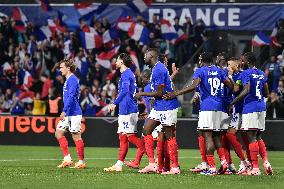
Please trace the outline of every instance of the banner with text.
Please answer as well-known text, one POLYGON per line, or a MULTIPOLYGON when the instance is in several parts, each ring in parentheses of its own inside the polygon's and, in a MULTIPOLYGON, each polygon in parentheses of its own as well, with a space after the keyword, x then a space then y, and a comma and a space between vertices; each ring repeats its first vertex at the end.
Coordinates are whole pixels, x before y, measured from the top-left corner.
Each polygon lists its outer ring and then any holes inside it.
MULTIPOLYGON (((209 4, 166 4, 162 5, 154 4, 142 13, 143 18, 150 22, 151 22, 154 14, 158 15, 160 19, 167 19, 173 22, 174 17, 179 17, 181 25, 185 23, 186 17, 190 17, 194 24, 198 19, 202 19, 208 28, 219 30, 253 30, 257 31, 262 30, 272 30, 276 21, 280 18, 284 17, 284 4, 209 4)), ((52 6, 53 11, 47 12, 43 12, 38 5, 30 5, 19 6, 30 21, 37 25, 42 25, 46 24, 47 18, 51 18, 57 15, 58 10, 64 14, 65 18, 64 22, 72 29, 79 27, 79 21, 80 15, 73 6, 56 5, 52 6)), ((139 14, 126 5, 120 4, 112 4, 105 9, 100 15, 93 15, 99 19, 105 16, 113 25, 121 15, 125 16, 127 15, 135 17, 139 14)), ((0 12, 11 16, 13 6, 0 5, 0 12)))

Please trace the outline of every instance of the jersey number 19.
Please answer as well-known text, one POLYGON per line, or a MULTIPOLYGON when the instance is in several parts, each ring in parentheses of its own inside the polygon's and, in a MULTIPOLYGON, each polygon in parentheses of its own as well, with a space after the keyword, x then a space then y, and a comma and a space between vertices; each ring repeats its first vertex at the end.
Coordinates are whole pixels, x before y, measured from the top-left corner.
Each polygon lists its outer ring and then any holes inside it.
POLYGON ((210 83, 211 90, 211 94, 212 96, 216 96, 218 93, 219 88, 221 84, 220 80, 217 78, 209 78, 208 81, 209 85, 210 83))

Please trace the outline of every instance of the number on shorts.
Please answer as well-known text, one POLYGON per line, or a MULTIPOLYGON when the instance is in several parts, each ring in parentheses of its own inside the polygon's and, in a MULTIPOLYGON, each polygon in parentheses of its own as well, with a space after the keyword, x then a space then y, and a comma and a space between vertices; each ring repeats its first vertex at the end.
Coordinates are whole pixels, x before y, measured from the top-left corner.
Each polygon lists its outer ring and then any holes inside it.
POLYGON ((208 81, 209 85, 210 83, 211 89, 211 94, 212 96, 216 96, 218 93, 219 88, 221 84, 220 80, 217 78, 209 78, 208 81))
POLYGON ((160 114, 160 121, 162 122, 166 120, 166 115, 164 114, 160 114))
POLYGON ((128 129, 129 127, 128 122, 123 122, 124 128, 124 129, 128 129))

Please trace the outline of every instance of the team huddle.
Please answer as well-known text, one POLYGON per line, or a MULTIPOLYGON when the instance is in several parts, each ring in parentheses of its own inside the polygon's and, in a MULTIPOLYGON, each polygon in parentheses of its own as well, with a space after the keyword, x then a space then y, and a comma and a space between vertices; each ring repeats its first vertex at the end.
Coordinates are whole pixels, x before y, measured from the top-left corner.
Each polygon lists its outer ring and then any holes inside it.
MULTIPOLYGON (((116 67, 122 73, 118 86, 118 96, 108 107, 109 111, 113 111, 117 106, 119 107, 118 126, 117 132, 119 137, 120 147, 117 161, 113 166, 103 169, 107 172, 119 172, 123 170, 123 165, 139 170, 141 159, 145 153, 148 158, 149 164, 137 172, 142 173, 181 174, 178 156, 178 146, 176 138, 176 131, 177 115, 179 104, 176 96, 195 91, 199 94, 196 98, 200 101, 200 108, 198 126, 198 139, 202 163, 189 170, 205 175, 228 174, 261 175, 258 160, 258 154, 263 160, 264 170, 266 175, 272 175, 273 171, 268 159, 265 143, 261 138, 261 134, 265 129, 265 117, 266 107, 264 98, 268 96, 267 78, 263 72, 255 67, 256 57, 251 53, 245 53, 241 59, 233 58, 227 59, 224 53, 219 54, 214 65, 211 56, 207 53, 202 53, 199 58, 199 68, 194 72, 192 84, 180 90, 174 90, 172 79, 178 71, 173 65, 173 75, 169 74, 167 67, 167 59, 156 49, 148 49, 144 56, 145 64, 152 68, 143 72, 141 78, 144 88, 144 92, 138 92, 135 75, 130 69, 132 62, 131 57, 125 53, 121 53, 116 60, 116 67), (124 161, 128 151, 129 142, 135 145, 137 149, 135 160, 131 161, 124 161), (231 145, 240 159, 240 166, 238 170, 234 166, 230 152, 231 145), (137 123, 139 118, 145 120, 142 139, 137 136, 137 123), (146 106, 146 112, 139 115, 137 101, 140 97, 144 99, 146 106), (236 135, 239 130, 246 148, 246 158, 242 146, 236 135), (219 157, 221 166, 217 170, 214 158, 215 148, 219 157), (156 150, 156 159, 154 151, 154 137, 157 141, 156 150)), ((79 81, 74 75, 75 65, 72 59, 64 59, 60 64, 60 70, 66 78, 63 93, 64 107, 55 134, 64 156, 63 162, 57 167, 62 168, 72 166, 73 162, 68 150, 68 143, 64 135, 67 130, 71 132, 77 151, 79 161, 75 163, 74 168, 87 168, 84 159, 84 144, 80 133, 82 114, 79 104, 79 81)))

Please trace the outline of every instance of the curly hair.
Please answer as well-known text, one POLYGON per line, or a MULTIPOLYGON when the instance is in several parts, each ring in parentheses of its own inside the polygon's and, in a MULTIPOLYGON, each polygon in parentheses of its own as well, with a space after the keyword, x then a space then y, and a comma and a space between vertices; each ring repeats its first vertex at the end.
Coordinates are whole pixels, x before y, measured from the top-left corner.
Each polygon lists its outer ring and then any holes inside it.
POLYGON ((131 66, 132 62, 132 60, 130 56, 126 53, 122 53, 118 55, 118 58, 122 60, 124 65, 129 68, 131 66))
POLYGON ((64 63, 67 68, 70 68, 70 70, 73 74, 75 72, 77 67, 75 63, 74 59, 64 58, 66 59, 61 60, 59 63, 59 64, 64 63))
POLYGON ((250 65, 255 65, 256 61, 256 58, 254 54, 250 52, 245 52, 247 53, 243 54, 243 58, 244 62, 250 65))

